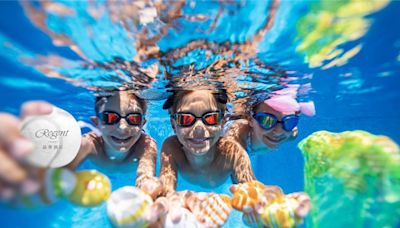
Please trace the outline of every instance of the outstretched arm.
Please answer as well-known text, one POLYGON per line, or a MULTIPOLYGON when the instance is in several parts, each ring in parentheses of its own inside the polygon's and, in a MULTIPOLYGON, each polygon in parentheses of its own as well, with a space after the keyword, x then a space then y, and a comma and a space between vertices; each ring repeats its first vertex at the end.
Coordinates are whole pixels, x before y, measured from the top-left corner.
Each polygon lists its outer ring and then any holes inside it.
POLYGON ((156 143, 154 139, 147 135, 143 134, 138 143, 137 147, 139 151, 138 151, 141 156, 137 170, 136 185, 138 187, 149 194, 154 198, 158 196, 162 190, 162 186, 160 180, 155 177, 156 166, 157 154, 157 147, 156 143))
POLYGON ((239 120, 234 120, 234 121, 224 136, 225 138, 229 138, 233 140, 236 140, 244 149, 246 146, 246 140, 251 129, 249 125, 249 121, 246 119, 237 119, 239 120))
POLYGON ((175 191, 176 187, 177 177, 177 169, 175 161, 173 154, 173 150, 174 150, 178 149, 176 148, 178 143, 176 137, 173 136, 166 139, 163 144, 161 154, 161 163, 160 178, 164 188, 164 190, 163 194, 166 195, 175 191))
POLYGON ((76 157, 75 157, 73 161, 66 166, 69 169, 74 170, 86 159, 89 154, 96 153, 95 148, 94 141, 95 137, 98 137, 92 132, 83 136, 81 140, 81 146, 76 157))
POLYGON ((252 168, 250 159, 247 153, 243 147, 235 140, 230 138, 224 137, 219 140, 219 151, 225 155, 232 166, 232 172, 231 176, 234 183, 242 183, 247 182, 252 180, 256 180, 252 168))

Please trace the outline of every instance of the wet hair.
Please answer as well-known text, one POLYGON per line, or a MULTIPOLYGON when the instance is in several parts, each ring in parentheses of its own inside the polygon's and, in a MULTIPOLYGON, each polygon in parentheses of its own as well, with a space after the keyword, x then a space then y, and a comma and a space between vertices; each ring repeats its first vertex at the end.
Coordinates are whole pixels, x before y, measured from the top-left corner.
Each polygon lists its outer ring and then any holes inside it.
MULTIPOLYGON (((174 113, 176 110, 178 102, 177 101, 181 100, 184 96, 189 94, 195 91, 196 90, 173 90, 169 92, 172 92, 170 96, 168 97, 163 106, 163 110, 168 109, 170 114, 174 113)), ((217 102, 217 106, 221 111, 225 111, 228 100, 227 91, 224 89, 218 89, 217 91, 213 91, 212 94, 215 99, 217 102)))
MULTIPOLYGON (((96 96, 95 103, 95 111, 96 115, 99 113, 100 109, 100 107, 106 103, 108 99, 109 98, 122 91, 113 91, 104 95, 100 95, 96 96)), ((134 93, 128 93, 128 96, 131 96, 132 99, 136 100, 139 104, 143 111, 143 114, 145 114, 147 110, 147 102, 134 93)))

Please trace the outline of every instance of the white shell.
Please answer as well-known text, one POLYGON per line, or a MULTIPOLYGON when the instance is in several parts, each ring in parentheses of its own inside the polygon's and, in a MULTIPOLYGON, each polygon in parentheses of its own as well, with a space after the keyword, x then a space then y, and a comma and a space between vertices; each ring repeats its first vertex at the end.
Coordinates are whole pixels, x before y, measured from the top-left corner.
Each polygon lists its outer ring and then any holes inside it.
POLYGON ((192 228, 203 227, 198 222, 195 217, 191 212, 184 208, 181 208, 182 217, 180 221, 176 223, 174 223, 172 222, 169 214, 168 213, 164 223, 164 228, 184 228, 188 227, 192 228))
POLYGON ((33 142, 35 147, 32 153, 27 158, 27 162, 35 166, 44 167, 56 168, 64 166, 70 163, 76 156, 79 150, 81 142, 81 131, 79 126, 73 116, 67 112, 57 107, 53 107, 53 112, 47 115, 28 116, 23 122, 21 126, 21 131, 22 135, 33 142))
POLYGON ((127 186, 120 188, 113 192, 112 193, 107 203, 107 213, 109 218, 115 227, 141 227, 147 223, 143 218, 143 215, 147 207, 150 206, 153 202, 150 196, 146 194, 138 188, 131 186, 127 186))

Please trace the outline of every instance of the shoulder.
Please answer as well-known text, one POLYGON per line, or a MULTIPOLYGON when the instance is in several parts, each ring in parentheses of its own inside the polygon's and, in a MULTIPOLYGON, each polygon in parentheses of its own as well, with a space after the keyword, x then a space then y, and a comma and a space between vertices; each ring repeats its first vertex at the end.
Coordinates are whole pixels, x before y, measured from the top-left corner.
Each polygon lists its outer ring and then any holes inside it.
POLYGON ((102 137, 97 135, 93 132, 86 133, 88 134, 83 135, 81 143, 81 151, 86 154, 88 155, 91 154, 96 154, 98 151, 103 145, 103 141, 102 137))
POLYGON ((139 139, 138 143, 142 146, 148 146, 155 145, 156 143, 156 142, 151 136, 146 134, 147 133, 142 133, 142 134, 139 139))
POLYGON ((238 120, 233 120, 232 123, 229 124, 229 128, 227 130, 227 136, 235 137, 239 137, 243 134, 248 133, 250 130, 250 125, 248 120, 246 119, 236 119, 238 120))
POLYGON ((165 139, 163 143, 163 148, 166 147, 176 147, 180 146, 179 140, 178 139, 176 135, 172 135, 174 136, 171 136, 165 139))
POLYGON ((243 146, 235 139, 231 137, 221 137, 218 142, 217 147, 219 154, 226 156, 236 156, 243 153, 247 153, 246 152, 243 146))
POLYGON ((173 158, 173 160, 179 160, 183 159, 184 155, 182 148, 182 146, 179 141, 177 137, 174 135, 175 136, 171 136, 164 140, 161 151, 162 156, 169 156, 173 158))

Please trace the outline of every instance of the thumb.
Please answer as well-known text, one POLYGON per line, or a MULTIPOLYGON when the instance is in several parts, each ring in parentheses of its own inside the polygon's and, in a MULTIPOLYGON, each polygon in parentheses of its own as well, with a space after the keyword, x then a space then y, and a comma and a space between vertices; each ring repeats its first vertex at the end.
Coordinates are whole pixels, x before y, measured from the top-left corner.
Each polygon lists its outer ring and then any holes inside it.
POLYGON ((31 101, 23 104, 21 108, 21 118, 23 119, 31 115, 44 115, 49 114, 53 111, 53 107, 50 103, 43 101, 31 101))

